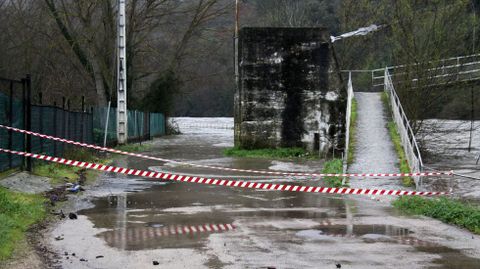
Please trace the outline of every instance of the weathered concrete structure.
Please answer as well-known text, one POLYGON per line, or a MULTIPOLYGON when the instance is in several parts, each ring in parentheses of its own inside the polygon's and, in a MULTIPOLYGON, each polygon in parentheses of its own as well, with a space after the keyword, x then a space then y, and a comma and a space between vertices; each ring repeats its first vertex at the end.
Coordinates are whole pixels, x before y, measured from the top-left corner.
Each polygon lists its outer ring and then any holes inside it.
POLYGON ((343 138, 345 117, 346 95, 334 53, 329 40, 329 34, 325 28, 244 28, 240 30, 238 50, 239 79, 235 97, 235 145, 244 148, 303 147, 311 151, 330 152, 334 149, 339 149, 343 147, 343 138))

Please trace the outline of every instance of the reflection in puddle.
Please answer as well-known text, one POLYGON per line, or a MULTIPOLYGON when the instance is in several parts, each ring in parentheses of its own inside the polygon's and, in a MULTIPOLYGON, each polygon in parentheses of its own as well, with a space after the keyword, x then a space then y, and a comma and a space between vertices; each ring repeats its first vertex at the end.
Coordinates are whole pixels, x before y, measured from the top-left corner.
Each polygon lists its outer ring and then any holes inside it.
POLYGON ((332 225, 334 226, 326 227, 322 226, 317 230, 302 230, 295 233, 296 236, 306 238, 312 240, 327 240, 335 238, 355 238, 363 240, 366 243, 375 243, 379 242, 388 243, 395 243, 414 246, 417 247, 438 247, 439 245, 434 243, 418 239, 409 235, 414 234, 407 229, 399 227, 387 225, 355 225, 351 228, 351 232, 347 231, 350 229, 345 225, 332 225))
POLYGON ((235 230, 237 228, 232 224, 202 224, 204 225, 186 226, 177 225, 179 226, 172 225, 167 227, 134 227, 103 232, 96 236, 102 238, 109 244, 107 245, 118 248, 122 248, 126 245, 126 249, 136 249, 137 244, 138 245, 142 246, 156 244, 154 240, 160 239, 161 237, 172 236, 183 236, 188 240, 197 240, 199 234, 203 234, 218 233, 235 230), (149 241, 153 241, 150 244, 149 241))

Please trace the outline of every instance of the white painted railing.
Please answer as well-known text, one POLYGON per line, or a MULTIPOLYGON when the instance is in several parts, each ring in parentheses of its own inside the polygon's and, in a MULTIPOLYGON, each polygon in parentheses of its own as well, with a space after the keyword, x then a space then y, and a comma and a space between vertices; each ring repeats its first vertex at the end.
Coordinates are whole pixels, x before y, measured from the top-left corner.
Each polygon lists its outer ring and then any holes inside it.
MULTIPOLYGON (((431 66, 423 71, 426 75, 423 75, 424 79, 428 79, 432 85, 443 84, 453 81, 463 81, 476 80, 480 79, 480 54, 470 55, 450 58, 427 62, 426 65, 431 66)), ((405 70, 411 68, 419 64, 412 64, 410 65, 402 65, 386 67, 390 75, 395 78, 396 83, 401 83, 406 80, 403 78, 409 73, 405 70)), ((385 68, 370 70, 371 74, 372 84, 373 87, 384 87, 384 80, 385 82, 384 72, 385 68)), ((418 81, 419 77, 409 78, 414 82, 418 81)))
POLYGON ((346 131, 345 132, 345 146, 343 162, 343 173, 347 172, 348 161, 350 133, 350 126, 351 118, 352 104, 354 93, 352 83, 351 73, 349 73, 349 77, 347 89, 347 103, 345 127, 346 131))
MULTIPOLYGON (((392 110, 392 116, 397 128, 406 157, 411 170, 411 172, 421 172, 423 168, 423 163, 421 155, 416 138, 412 129, 409 121, 402 106, 399 98, 395 90, 388 68, 384 68, 384 90, 388 93, 392 110)), ((421 188, 422 184, 421 177, 417 176, 418 177, 413 177, 415 181, 417 188, 421 188)))
POLYGON ((234 128, 233 124, 218 124, 198 123, 189 123, 185 124, 179 123, 177 122, 178 127, 181 129, 232 129, 234 128))

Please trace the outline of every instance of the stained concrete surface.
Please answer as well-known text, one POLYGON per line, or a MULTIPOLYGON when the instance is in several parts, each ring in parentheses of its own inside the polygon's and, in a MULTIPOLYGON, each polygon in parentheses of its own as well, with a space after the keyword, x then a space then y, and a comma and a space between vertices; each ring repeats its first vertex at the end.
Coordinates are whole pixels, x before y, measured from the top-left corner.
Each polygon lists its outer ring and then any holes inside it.
POLYGON ((11 190, 19 192, 32 193, 32 194, 37 193, 41 193, 51 189, 50 179, 46 177, 37 176, 26 172, 19 172, 8 176, 0 181, 0 185, 11 190))
MULTIPOLYGON (((345 268, 478 268, 480 252, 480 237, 432 219, 402 216, 386 204, 368 198, 302 193, 288 193, 230 188, 186 183, 161 182, 113 174, 104 174, 85 199, 80 199, 72 210, 79 210, 79 220, 64 220, 49 232, 50 244, 61 255, 57 264, 63 268, 156 268, 152 261, 159 261, 159 268, 335 268, 338 262, 345 268), (206 224, 235 224, 235 230, 180 234, 158 233, 159 229, 201 225, 206 224), (55 236, 61 236, 62 240, 54 240, 55 236)), ((321 164, 315 161, 299 162, 222 158, 222 147, 212 145, 221 144, 228 145, 233 139, 233 130, 193 129, 180 136, 157 139, 147 154, 192 161, 204 164, 242 168, 267 169, 297 168, 303 170, 306 165, 313 172, 320 170, 321 164)), ((171 170, 180 173, 195 173, 197 168, 169 165, 148 160, 127 158, 120 161, 119 165, 144 169, 171 170)), ((222 172, 201 170, 197 172, 220 176, 228 174, 222 172)), ((319 185, 321 181, 317 180, 298 184, 319 185)), ((222 121, 222 119, 194 119, 198 121, 222 121)), ((290 182, 294 179, 278 179, 277 182, 290 182)), ((239 179, 248 178, 244 175, 238 175, 239 179)))

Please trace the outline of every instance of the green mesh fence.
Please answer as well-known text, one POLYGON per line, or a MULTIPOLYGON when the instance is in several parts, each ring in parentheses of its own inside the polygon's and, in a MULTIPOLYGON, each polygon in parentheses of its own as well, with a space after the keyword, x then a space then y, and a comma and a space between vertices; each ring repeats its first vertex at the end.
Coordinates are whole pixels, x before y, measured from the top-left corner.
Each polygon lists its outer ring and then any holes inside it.
MULTIPOLYGON (((135 140, 140 140, 151 139, 149 137, 165 135, 165 118, 163 114, 159 113, 150 113, 133 110, 128 110, 128 138, 130 141, 135 140)), ((105 130, 105 125, 107 121, 107 112, 109 115, 107 133, 107 145, 111 145, 116 143, 116 108, 110 108, 110 112, 108 113, 108 108, 102 107, 100 108, 95 108, 93 115, 93 128, 94 142, 99 145, 103 145, 105 130)))
MULTIPOLYGON (((18 128, 24 128, 24 122, 23 103, 17 99, 13 99, 11 104, 10 99, 5 93, 0 92, 0 123, 18 128)), ((25 146, 24 135, 2 129, 0 132, 0 147, 20 151, 24 151, 25 146)), ((10 154, 0 154, 0 171, 2 171, 23 165, 24 158, 20 156, 14 156, 10 154)))
POLYGON ((94 140, 95 144, 99 145, 103 145, 105 130, 105 125, 107 121, 107 115, 108 117, 107 140, 107 144, 110 145, 116 143, 116 136, 117 138, 116 129, 116 109, 111 107, 109 112, 108 109, 109 108, 100 107, 94 108, 93 117, 93 132, 94 140))
MULTIPOLYGON (((68 111, 58 107, 41 105, 31 105, 31 131, 85 143, 103 145, 104 135, 108 112, 107 141, 108 145, 116 144, 116 109, 97 108, 91 113, 68 111)), ((0 124, 11 126, 21 129, 28 129, 25 125, 25 118, 24 111, 26 107, 22 101, 24 92, 21 82, 3 79, 0 83, 0 124)), ((20 133, 0 129, 0 147, 20 151, 28 151, 61 157, 72 145, 32 136, 26 136, 20 133), (31 138, 31 149, 26 149, 26 137, 31 138)), ((130 110, 128 114, 128 133, 129 141, 147 140, 154 136, 165 135, 165 116, 160 113, 152 113, 130 110)), ((0 158, 0 172, 24 165, 24 158, 16 155, 1 153, 0 158)))
POLYGON ((165 127, 165 117, 163 114, 159 113, 150 113, 150 135, 154 137, 158 136, 165 135, 166 132, 165 127))
MULTIPOLYGON (((92 129, 93 125, 92 118, 92 114, 88 113, 66 111, 60 108, 49 106, 32 106, 32 131, 40 133, 68 139, 80 142, 93 143, 93 136, 92 129)), ((43 153, 56 156, 62 155, 68 146, 63 143, 53 141, 32 136, 32 152, 37 153, 43 153)))

